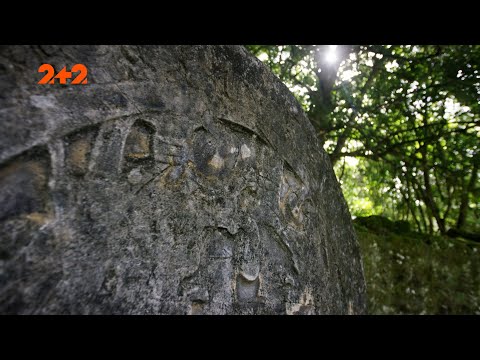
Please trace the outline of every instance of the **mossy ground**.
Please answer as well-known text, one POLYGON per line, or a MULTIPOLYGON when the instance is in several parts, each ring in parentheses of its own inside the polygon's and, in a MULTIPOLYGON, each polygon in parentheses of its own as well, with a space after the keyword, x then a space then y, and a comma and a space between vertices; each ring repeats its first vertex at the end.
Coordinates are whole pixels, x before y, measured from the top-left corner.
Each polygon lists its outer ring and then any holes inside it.
POLYGON ((468 241, 440 236, 432 236, 409 231, 406 227, 379 216, 365 218, 359 218, 354 221, 362 253, 368 296, 368 314, 480 314, 480 244, 468 241))

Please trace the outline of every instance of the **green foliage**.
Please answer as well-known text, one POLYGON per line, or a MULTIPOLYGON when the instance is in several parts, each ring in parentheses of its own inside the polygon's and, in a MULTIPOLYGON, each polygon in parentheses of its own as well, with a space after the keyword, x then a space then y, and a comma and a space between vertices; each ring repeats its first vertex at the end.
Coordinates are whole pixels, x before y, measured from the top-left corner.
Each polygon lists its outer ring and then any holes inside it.
POLYGON ((459 240, 453 240, 449 238, 402 231, 394 226, 402 226, 382 217, 378 216, 370 218, 359 218, 354 221, 361 249, 367 286, 368 302, 368 310, 370 314, 480 314, 480 244, 459 240))

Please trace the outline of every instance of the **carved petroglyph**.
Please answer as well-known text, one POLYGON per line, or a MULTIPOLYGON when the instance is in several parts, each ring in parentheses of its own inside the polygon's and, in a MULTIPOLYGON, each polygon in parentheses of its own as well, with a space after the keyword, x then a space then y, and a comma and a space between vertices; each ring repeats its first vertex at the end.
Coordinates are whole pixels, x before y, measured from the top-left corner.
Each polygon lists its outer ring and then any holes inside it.
POLYGON ((247 274, 241 273, 237 275, 236 291, 238 300, 241 301, 252 302, 256 300, 258 294, 259 286, 259 281, 258 274, 256 277, 250 276, 247 274))
POLYGON ((46 146, 39 146, 34 147, 23 153, 8 160, 0 166, 0 278, 0 313, 18 313, 22 305, 34 302, 39 299, 51 296, 51 290, 57 283, 61 276, 58 271, 53 270, 49 267, 55 262, 60 263, 54 258, 55 242, 52 227, 55 222, 55 213, 52 198, 51 187, 53 183, 51 176, 52 167, 50 154, 46 146), (46 279, 40 283, 31 280, 39 273, 46 273, 46 279))
POLYGON ((201 173, 205 175, 209 175, 214 173, 219 169, 215 166, 211 166, 211 162, 215 156, 219 157, 218 152, 215 145, 215 140, 213 136, 206 129, 202 127, 195 132, 193 138, 193 145, 192 143, 193 151, 193 162, 197 170, 201 173))
POLYGON ((216 170, 221 170, 224 166, 224 161, 222 157, 218 153, 215 153, 213 157, 208 161, 208 165, 215 169, 216 170))
POLYGON ((153 135, 155 131, 154 126, 142 120, 137 120, 132 126, 126 140, 124 148, 124 155, 127 161, 131 161, 136 162, 145 160, 153 158, 153 135))
POLYGON ((241 149, 241 157, 242 159, 246 159, 250 157, 251 155, 251 151, 246 144, 242 144, 241 149))
POLYGON ((285 163, 280 185, 279 194, 279 207, 284 218, 288 224, 300 231, 304 230, 304 224, 305 216, 304 205, 308 198, 308 189, 297 175, 293 171, 289 165, 285 163))
POLYGON ((128 174, 127 178, 129 182, 133 185, 139 184, 142 181, 143 177, 142 172, 140 168, 133 168, 128 174))
POLYGON ((45 217, 42 215, 50 211, 48 181, 50 174, 50 159, 48 151, 45 148, 37 147, 11 160, 0 168, 0 220, 24 214, 37 221, 45 217))
POLYGON ((77 176, 82 176, 86 174, 88 170, 91 152, 94 145, 95 139, 98 133, 98 127, 87 127, 75 133, 66 137, 65 141, 66 147, 66 158, 65 160, 66 166, 70 173, 77 176))
POLYGON ((191 307, 190 310, 188 314, 191 315, 202 315, 206 303, 198 301, 194 301, 191 303, 191 307))

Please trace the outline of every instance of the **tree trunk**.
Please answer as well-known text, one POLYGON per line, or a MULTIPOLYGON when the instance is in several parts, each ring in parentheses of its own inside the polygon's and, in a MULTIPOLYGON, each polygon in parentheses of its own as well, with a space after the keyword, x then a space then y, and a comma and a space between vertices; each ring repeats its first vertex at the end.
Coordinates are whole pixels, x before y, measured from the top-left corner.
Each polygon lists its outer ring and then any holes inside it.
POLYGON ((427 206, 430 212, 434 218, 441 233, 445 234, 446 231, 445 226, 445 219, 441 217, 440 212, 435 201, 433 196, 429 176, 430 170, 425 164, 423 168, 424 174, 423 179, 424 177, 424 183, 425 187, 424 194, 424 199, 427 206))
POLYGON ((418 233, 422 231, 421 226, 415 212, 415 208, 411 193, 409 177, 407 174, 405 175, 407 184, 406 188, 406 192, 401 190, 402 195, 406 202, 407 208, 407 220, 408 218, 408 212, 409 210, 411 214, 414 221, 416 225, 418 233))
MULTIPOLYGON (((427 214, 423 211, 423 207, 420 203, 417 208, 418 208, 424 229, 425 233, 429 232, 429 227, 427 223, 427 214)), ((416 198, 423 201, 423 197, 421 193, 422 190, 421 190, 420 186, 417 181, 413 178, 412 179, 412 187, 414 191, 416 198)), ((432 227, 430 233, 434 231, 432 227)), ((431 226, 431 221, 430 224, 431 226)))
POLYGON ((359 250, 350 215, 329 160, 315 136, 314 129, 291 94, 270 71, 241 47, 219 46, 46 46, 24 47, 2 47, 0 61, 1 96, 0 169, 0 274, 0 312, 22 314, 68 313, 73 314, 354 314, 365 312, 365 286, 359 250), (53 65, 57 71, 78 63, 88 67, 87 85, 37 84, 44 75, 35 71, 44 63, 53 65))
MULTIPOLYGON (((434 217, 441 234, 446 234, 445 219, 441 217, 439 209, 434 199, 434 198, 430 181, 430 167, 428 166, 426 144, 423 144, 420 149, 422 156, 422 163, 423 177, 425 190, 423 191, 424 199, 425 203, 431 214, 434 217)), ((427 120, 428 116, 425 111, 424 118, 424 125, 427 126, 427 120)), ((425 126, 425 135, 427 135, 426 131, 427 131, 425 126)), ((431 232, 433 232, 433 227, 431 227, 431 232)))
POLYGON ((469 204, 469 194, 474 190, 476 183, 477 179, 478 169, 480 161, 476 161, 476 159, 473 159, 474 163, 473 165, 472 172, 468 185, 462 189, 461 201, 459 209, 459 213, 456 225, 456 230, 461 230, 465 223, 468 208, 469 204))

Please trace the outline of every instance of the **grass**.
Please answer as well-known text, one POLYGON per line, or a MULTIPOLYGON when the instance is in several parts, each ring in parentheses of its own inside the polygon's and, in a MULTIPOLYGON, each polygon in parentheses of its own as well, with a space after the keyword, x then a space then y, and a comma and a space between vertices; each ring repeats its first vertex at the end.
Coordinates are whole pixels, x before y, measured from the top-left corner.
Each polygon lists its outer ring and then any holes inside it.
POLYGON ((380 216, 374 216, 367 218, 357 218, 354 222, 361 248, 367 285, 369 314, 480 314, 480 244, 459 239, 453 239, 441 236, 432 236, 409 231, 405 224, 392 222, 380 216))

